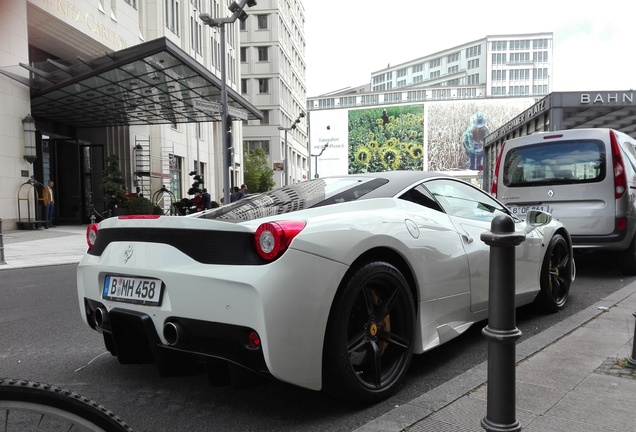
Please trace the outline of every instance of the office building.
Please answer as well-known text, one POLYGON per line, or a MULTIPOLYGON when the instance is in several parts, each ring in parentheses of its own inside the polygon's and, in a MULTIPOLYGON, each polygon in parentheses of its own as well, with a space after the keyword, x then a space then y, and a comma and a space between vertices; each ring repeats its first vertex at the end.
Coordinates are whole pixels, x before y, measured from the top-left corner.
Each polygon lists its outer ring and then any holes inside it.
MULTIPOLYGON (((55 221, 61 224, 87 223, 95 212, 105 212, 101 175, 109 156, 117 155, 124 182, 121 186, 133 191, 139 186, 146 197, 156 200, 168 212, 171 202, 189 197, 194 173, 201 175, 208 190, 217 202, 224 193, 224 170, 229 169, 230 187, 243 181, 241 121, 262 120, 262 113, 240 93, 240 20, 225 25, 226 49, 222 50, 219 28, 211 28, 200 19, 200 13, 208 13, 213 19, 231 16, 227 0, 170 0, 156 1, 134 0, 76 0, 72 2, 49 0, 13 0, 0 3, 0 26, 3 36, 0 46, 0 93, 3 99, 0 134, 0 213, 5 229, 14 229, 22 220, 42 219, 41 184, 53 179, 55 186, 55 221), (229 167, 224 167, 220 107, 223 50, 226 52, 227 98, 233 126, 234 159, 229 167)), ((246 5, 247 23, 261 22, 246 5)))

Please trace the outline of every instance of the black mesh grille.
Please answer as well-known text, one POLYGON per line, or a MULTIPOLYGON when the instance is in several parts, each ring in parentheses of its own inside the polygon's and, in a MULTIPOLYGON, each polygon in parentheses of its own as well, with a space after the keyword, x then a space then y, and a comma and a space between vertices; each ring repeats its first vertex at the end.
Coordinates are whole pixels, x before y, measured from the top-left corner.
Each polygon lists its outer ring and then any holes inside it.
POLYGON ((113 228, 99 230, 95 246, 87 252, 92 255, 100 256, 108 245, 112 242, 138 242, 164 244, 171 245, 196 261, 206 264, 259 265, 267 263, 257 254, 254 243, 254 234, 221 231, 175 229, 140 228, 113 228))

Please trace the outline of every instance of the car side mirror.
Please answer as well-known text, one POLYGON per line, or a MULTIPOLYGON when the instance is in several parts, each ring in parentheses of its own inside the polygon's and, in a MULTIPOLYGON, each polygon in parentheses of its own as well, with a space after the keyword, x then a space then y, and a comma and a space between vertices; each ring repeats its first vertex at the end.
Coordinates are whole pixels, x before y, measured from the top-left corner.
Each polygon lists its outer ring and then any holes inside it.
POLYGON ((527 213, 526 220, 526 225, 524 229, 525 232, 528 233, 538 227, 544 226, 548 224, 553 220, 551 214, 540 210, 531 210, 527 213))

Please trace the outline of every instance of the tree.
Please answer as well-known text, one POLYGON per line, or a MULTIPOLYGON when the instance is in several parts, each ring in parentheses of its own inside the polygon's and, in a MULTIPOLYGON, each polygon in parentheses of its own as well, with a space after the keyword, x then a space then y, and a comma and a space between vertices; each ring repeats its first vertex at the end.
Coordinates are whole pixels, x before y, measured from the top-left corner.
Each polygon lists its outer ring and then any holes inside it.
POLYGON ((271 190, 275 185, 273 169, 269 165, 268 158, 265 152, 261 148, 257 148, 251 151, 246 151, 244 155, 244 178, 249 192, 265 192, 271 190))
POLYGON ((124 187, 125 182, 122 173, 119 168, 119 158, 115 153, 107 158, 107 165, 105 169, 102 173, 102 187, 107 209, 112 210, 115 208, 125 207, 127 203, 128 199, 125 194, 124 187))

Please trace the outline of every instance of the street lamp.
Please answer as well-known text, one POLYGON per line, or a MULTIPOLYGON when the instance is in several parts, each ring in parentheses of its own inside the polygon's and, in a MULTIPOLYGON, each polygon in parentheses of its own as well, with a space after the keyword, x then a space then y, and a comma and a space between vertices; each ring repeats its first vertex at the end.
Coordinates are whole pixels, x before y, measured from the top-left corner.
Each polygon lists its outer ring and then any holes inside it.
POLYGON ((289 169, 288 158, 288 146, 287 135, 290 130, 296 129, 298 123, 300 123, 300 119, 305 117, 305 113, 301 112, 292 124, 291 126, 286 128, 282 126, 278 126, 278 130, 284 130, 284 144, 285 148, 284 155, 284 174, 285 178, 284 185, 287 186, 288 184, 288 173, 289 169))
POLYGON ((327 143, 323 145, 319 154, 315 155, 311 155, 314 159, 315 157, 315 173, 314 178, 319 178, 317 167, 317 160, 324 152, 328 146, 328 143, 327 143))
POLYGON ((207 13, 201 13, 199 16, 203 23, 212 28, 218 27, 220 32, 221 56, 221 104, 223 155, 223 165, 224 203, 230 203, 230 191, 229 170, 231 162, 231 157, 230 153, 232 149, 231 120, 228 114, 227 80, 226 75, 226 48, 225 25, 233 23, 238 19, 242 21, 246 21, 248 14, 243 10, 245 6, 252 7, 257 4, 256 0, 242 0, 237 4, 235 0, 229 5, 229 9, 232 13, 231 17, 222 18, 213 18, 207 13))

